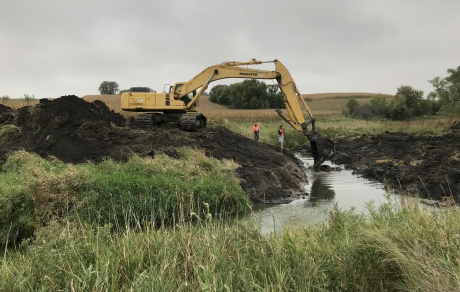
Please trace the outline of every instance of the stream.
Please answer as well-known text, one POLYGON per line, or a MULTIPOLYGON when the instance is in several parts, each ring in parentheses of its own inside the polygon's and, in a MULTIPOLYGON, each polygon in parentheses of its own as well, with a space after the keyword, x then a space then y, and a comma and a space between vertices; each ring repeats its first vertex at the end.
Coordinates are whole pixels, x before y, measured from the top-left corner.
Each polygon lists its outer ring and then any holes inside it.
POLYGON ((377 206, 387 201, 383 184, 370 181, 353 174, 351 170, 345 170, 343 166, 332 164, 329 160, 322 164, 332 166, 332 167, 339 166, 343 169, 341 171, 321 172, 316 172, 312 169, 313 161, 313 156, 306 154, 295 154, 304 164, 307 169, 306 172, 309 183, 305 186, 306 192, 311 195, 293 201, 288 204, 269 206, 266 205, 253 207, 254 215, 260 217, 261 231, 262 234, 267 234, 272 232, 279 233, 284 229, 288 227, 292 229, 320 223, 327 220, 329 210, 333 209, 336 203, 341 210, 354 209, 356 213, 367 213, 366 204, 371 201, 377 206))

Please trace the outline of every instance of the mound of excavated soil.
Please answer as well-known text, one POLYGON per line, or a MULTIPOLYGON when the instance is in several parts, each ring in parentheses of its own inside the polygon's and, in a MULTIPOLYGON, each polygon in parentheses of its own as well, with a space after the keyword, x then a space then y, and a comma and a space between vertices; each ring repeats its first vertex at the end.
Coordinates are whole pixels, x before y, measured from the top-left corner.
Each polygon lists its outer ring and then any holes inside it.
POLYGON ((0 104, 0 114, 4 113, 3 112, 11 110, 11 108, 2 104, 0 104))
POLYGON ((221 159, 232 159, 242 166, 236 170, 241 181, 241 185, 252 201, 259 202, 277 203, 292 200, 293 196, 304 192, 303 186, 307 181, 305 173, 299 160, 285 151, 282 155, 277 147, 261 143, 257 143, 222 127, 203 129, 197 132, 187 132, 171 127, 164 127, 154 130, 128 126, 123 116, 112 111, 102 101, 87 102, 75 96, 64 96, 54 100, 40 100, 39 104, 18 109, 0 108, 0 125, 13 124, 20 128, 22 134, 13 136, 8 139, 0 139, 0 165, 4 163, 9 153, 21 149, 36 153, 43 157, 53 156, 67 163, 100 162, 106 157, 125 162, 131 155, 154 157, 155 152, 162 152, 172 157, 177 157, 177 147, 188 146, 204 150, 206 155, 221 159))
POLYGON ((332 159, 335 163, 342 164, 364 177, 382 182, 387 182, 396 190, 417 194, 423 198, 440 199, 444 197, 453 197, 458 204, 460 200, 460 135, 455 131, 458 123, 454 123, 451 134, 438 137, 422 137, 399 133, 386 133, 375 136, 368 136, 364 135, 356 139, 343 139, 336 142, 336 154, 332 159))

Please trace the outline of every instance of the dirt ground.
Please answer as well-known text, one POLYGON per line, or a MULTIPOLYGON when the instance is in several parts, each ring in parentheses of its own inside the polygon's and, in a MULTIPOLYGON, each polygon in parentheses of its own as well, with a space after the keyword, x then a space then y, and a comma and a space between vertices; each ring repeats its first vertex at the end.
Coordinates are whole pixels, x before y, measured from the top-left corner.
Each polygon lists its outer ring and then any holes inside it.
POLYGON ((415 194, 422 198, 438 200, 452 198, 460 204, 460 122, 456 122, 452 126, 450 134, 438 137, 423 137, 410 135, 402 133, 386 133, 374 136, 363 135, 353 139, 349 138, 336 141, 336 152, 331 161, 339 164, 344 164, 346 168, 351 169, 356 173, 366 178, 384 183, 386 182, 396 191, 407 194, 415 194))
POLYGON ((154 157, 156 153, 164 153, 172 157, 178 157, 177 147, 188 146, 205 151, 206 155, 219 159, 232 159, 241 166, 236 172, 241 181, 241 186, 253 202, 278 203, 288 202, 305 192, 304 186, 307 180, 302 164, 298 159, 285 151, 282 155, 278 147, 256 142, 221 127, 203 129, 196 132, 186 132, 174 127, 164 127, 157 129, 146 129, 137 125, 133 121, 128 127, 123 116, 112 111, 102 101, 87 102, 76 96, 64 96, 53 100, 40 100, 39 104, 14 110, 0 105, 0 131, 10 128, 9 134, 3 133, 0 137, 0 166, 5 162, 9 153, 21 149, 36 153, 43 157, 54 156, 66 163, 81 163, 87 161, 98 162, 107 157, 120 161, 125 161, 133 154, 144 157, 154 157))

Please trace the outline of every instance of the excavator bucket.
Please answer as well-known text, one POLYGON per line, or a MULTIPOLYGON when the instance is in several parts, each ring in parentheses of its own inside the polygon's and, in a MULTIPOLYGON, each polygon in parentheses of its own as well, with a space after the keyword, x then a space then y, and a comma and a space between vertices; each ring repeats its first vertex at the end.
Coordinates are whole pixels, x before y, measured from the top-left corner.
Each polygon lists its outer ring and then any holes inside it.
MULTIPOLYGON (((335 146, 333 141, 328 138, 323 138, 320 134, 315 128, 315 120, 309 111, 307 112, 310 114, 311 120, 307 121, 308 122, 303 121, 300 126, 294 122, 290 119, 286 117, 280 109, 276 109, 276 111, 279 115, 282 118, 295 129, 303 133, 308 139, 310 141, 312 153, 314 158, 314 167, 317 168, 335 152, 335 146), (309 125, 311 125, 311 131, 307 130, 309 125)), ((303 118, 303 115, 299 114, 295 117, 303 118)))
POLYGON ((326 160, 335 152, 335 146, 333 141, 328 138, 321 137, 318 131, 314 130, 305 134, 310 142, 313 156, 314 158, 314 168, 318 167, 326 160))

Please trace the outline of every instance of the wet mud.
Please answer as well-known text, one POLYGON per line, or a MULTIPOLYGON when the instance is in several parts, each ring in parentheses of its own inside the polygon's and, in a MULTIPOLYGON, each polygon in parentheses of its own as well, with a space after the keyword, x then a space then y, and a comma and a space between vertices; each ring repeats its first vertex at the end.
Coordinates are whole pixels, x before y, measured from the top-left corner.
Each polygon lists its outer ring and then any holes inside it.
POLYGON ((439 200, 449 200, 453 199, 456 203, 460 203, 460 121, 452 125, 450 133, 446 135, 433 137, 429 136, 416 136, 403 133, 387 133, 373 136, 363 135, 357 138, 348 138, 335 141, 336 152, 331 160, 337 164, 343 164, 348 169, 352 169, 355 173, 368 179, 388 184, 394 190, 403 194, 415 195, 421 198, 439 200))

